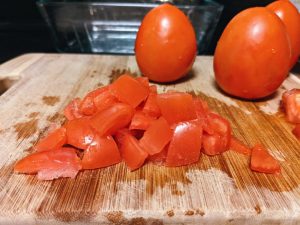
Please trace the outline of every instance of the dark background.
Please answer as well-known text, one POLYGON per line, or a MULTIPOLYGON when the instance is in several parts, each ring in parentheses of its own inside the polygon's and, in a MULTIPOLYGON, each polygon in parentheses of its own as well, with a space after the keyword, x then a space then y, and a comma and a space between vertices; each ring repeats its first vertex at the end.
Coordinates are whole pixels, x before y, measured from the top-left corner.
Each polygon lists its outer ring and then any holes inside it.
MULTIPOLYGON (((9 0, 1 3, 0 10, 0 63, 1 63, 21 54, 32 52, 56 52, 52 42, 51 37, 46 25, 37 9, 35 0, 9 0)), ((273 1, 271 0, 216 0, 224 5, 224 10, 209 48, 209 54, 213 54, 215 46, 224 28, 233 16, 243 9, 254 6, 264 6, 273 1)))

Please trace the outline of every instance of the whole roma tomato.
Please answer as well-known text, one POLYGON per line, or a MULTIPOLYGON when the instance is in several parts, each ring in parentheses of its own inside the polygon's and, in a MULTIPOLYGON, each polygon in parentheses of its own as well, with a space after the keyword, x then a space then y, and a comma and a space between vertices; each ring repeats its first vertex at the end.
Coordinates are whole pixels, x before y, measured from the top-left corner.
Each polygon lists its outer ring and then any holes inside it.
POLYGON ((273 93, 280 86, 287 75, 289 70, 290 56, 290 43, 283 23, 276 15, 266 8, 260 7, 253 7, 245 10, 236 15, 228 24, 220 38, 215 51, 214 60, 214 67, 215 77, 218 84, 224 91, 231 95, 247 99, 255 99, 265 97, 273 93))
POLYGON ((300 52, 300 17, 299 13, 297 9, 291 2, 283 0, 280 0, 273 2, 266 7, 276 13, 277 16, 281 19, 284 24, 286 28, 286 30, 290 39, 291 47, 291 52, 292 54, 290 64, 290 68, 292 68, 298 60, 300 52))
POLYGON ((186 75, 193 65, 195 57, 197 53, 197 46, 195 33, 192 25, 183 12, 176 7, 169 4, 163 4, 151 10, 144 18, 137 34, 135 45, 135 49, 136 59, 141 72, 151 80, 158 82, 167 82, 174 81, 186 75))

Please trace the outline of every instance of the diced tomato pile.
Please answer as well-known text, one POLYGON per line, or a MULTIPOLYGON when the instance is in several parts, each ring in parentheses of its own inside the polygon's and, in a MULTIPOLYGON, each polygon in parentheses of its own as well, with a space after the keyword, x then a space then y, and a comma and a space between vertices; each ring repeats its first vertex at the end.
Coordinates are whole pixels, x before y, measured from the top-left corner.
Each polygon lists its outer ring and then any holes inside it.
POLYGON ((283 93, 282 98, 282 105, 284 109, 286 116, 287 121, 295 125, 294 130, 293 128, 292 132, 295 136, 297 138, 300 140, 300 89, 291 89, 293 90, 289 90, 283 93))
MULTIPOLYGON (((251 155, 251 150, 231 136, 231 127, 228 121, 210 110, 206 102, 187 93, 174 91, 158 94, 156 85, 150 85, 148 79, 143 77, 134 78, 130 75, 124 74, 113 83, 90 92, 83 99, 75 98, 64 108, 64 113, 67 120, 65 124, 51 132, 34 146, 35 152, 18 161, 14 169, 17 173, 38 174, 39 179, 49 180, 60 177, 75 177, 78 172, 83 169, 96 169, 111 166, 119 163, 123 160, 131 171, 138 169, 147 162, 151 162, 169 167, 185 166, 199 161, 201 153, 211 156, 218 155, 230 149, 246 155, 251 155)), ((280 170, 278 162, 261 146, 252 149, 251 168, 256 171, 267 173, 274 173, 280 170)))

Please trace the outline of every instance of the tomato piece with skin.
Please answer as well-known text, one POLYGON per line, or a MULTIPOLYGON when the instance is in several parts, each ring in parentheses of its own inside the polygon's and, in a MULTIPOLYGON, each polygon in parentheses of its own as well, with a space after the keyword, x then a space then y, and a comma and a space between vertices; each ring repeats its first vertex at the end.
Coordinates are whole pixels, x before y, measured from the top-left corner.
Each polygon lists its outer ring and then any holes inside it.
POLYGON ((38 142, 34 147, 35 150, 39 152, 43 151, 47 151, 57 149, 61 147, 67 143, 66 127, 61 127, 51 132, 46 136, 38 141, 38 142))
POLYGON ((250 169, 254 171, 264 173, 279 173, 280 171, 280 165, 278 161, 272 156, 268 153, 268 152, 262 145, 258 144, 252 148, 251 160, 250 169))
POLYGON ((171 93, 158 94, 157 97, 157 102, 161 112, 162 116, 168 121, 170 125, 175 124, 179 122, 193 120, 197 118, 195 107, 193 103, 193 96, 187 93, 177 92, 169 92, 171 93))
POLYGON ((273 2, 266 6, 267 8, 271 10, 281 19, 284 24, 285 25, 287 34, 288 34, 291 46, 291 53, 292 53, 290 61, 290 69, 294 66, 297 61, 299 57, 300 51, 300 18, 298 10, 290 1, 280 0, 278 0, 273 2))
POLYGON ((84 149, 86 149, 92 142, 96 133, 93 130, 90 125, 90 118, 84 117, 80 118, 69 121, 67 123, 65 126, 66 127, 67 143, 77 148, 84 149))
POLYGON ((84 152, 84 154, 82 160, 82 165, 83 169, 94 169, 106 167, 119 163, 121 160, 120 152, 119 152, 117 144, 111 136, 103 137, 98 136, 100 135, 96 135, 92 142, 87 148, 84 152))
POLYGON ((14 172, 20 173, 31 174, 37 174, 37 178, 41 180, 52 180, 61 177, 69 177, 74 178, 78 172, 82 167, 80 158, 77 155, 75 149, 63 147, 64 148, 59 148, 54 150, 48 151, 37 152, 29 155, 25 157, 17 162, 14 168, 14 172))
POLYGON ((218 42, 214 55, 214 69, 216 82, 222 90, 231 95, 246 99, 256 99, 265 97, 275 92, 282 83, 288 74, 290 65, 290 59, 291 53, 289 39, 284 25, 275 13, 264 7, 254 7, 242 11, 235 16, 228 24, 224 30, 218 42))
POLYGON ((242 143, 237 139, 233 137, 231 137, 230 144, 230 149, 238 153, 243 154, 249 156, 251 155, 251 149, 247 147, 247 146, 242 143))
POLYGON ((207 119, 209 130, 209 131, 213 133, 208 133, 204 131, 202 139, 203 151, 205 154, 210 155, 215 155, 220 154, 228 150, 230 146, 231 134, 231 130, 230 123, 225 119, 218 115, 214 113, 209 113, 207 119))
POLYGON ((136 129, 141 130, 145 130, 150 126, 151 122, 155 120, 157 118, 148 115, 143 112, 144 111, 139 110, 134 113, 134 114, 129 127, 129 130, 132 130, 136 129))
POLYGON ((147 161, 152 163, 156 165, 161 165, 159 166, 165 165, 165 162, 167 157, 169 144, 167 145, 166 145, 162 151, 158 153, 153 155, 149 155, 148 159, 147 160, 147 161))
POLYGON ((150 86, 150 92, 148 96, 147 100, 146 100, 142 110, 145 113, 149 115, 157 118, 161 116, 161 112, 157 102, 157 87, 155 85, 151 85, 153 86, 150 86))
POLYGON ((177 124, 174 130, 173 136, 170 142, 169 146, 165 165, 170 167, 174 167, 188 165, 193 163, 198 162, 201 153, 202 133, 202 128, 197 122, 191 121, 182 122, 177 124))
POLYGON ((141 83, 144 87, 149 88, 149 79, 146 77, 137 77, 136 80, 141 83))
POLYGON ((170 4, 163 4, 151 10, 144 18, 138 31, 135 43, 135 54, 137 63, 143 75, 149 77, 149 79, 158 82, 167 82, 174 81, 186 75, 193 65, 197 52, 196 36, 192 25, 186 15, 176 7, 170 4))
POLYGON ((300 124, 296 124, 296 125, 292 131, 292 132, 295 136, 296 138, 300 140, 300 124))
POLYGON ((145 161, 148 156, 148 154, 141 146, 136 138, 129 133, 125 133, 122 139, 121 145, 120 149, 121 155, 127 166, 128 166, 131 171, 135 170, 139 168, 143 165, 145 161))
POLYGON ((293 90, 289 90, 283 93, 282 98, 282 102, 285 112, 287 121, 291 122, 292 123, 300 123, 300 89, 291 89, 293 90))
POLYGON ((76 98, 74 99, 65 107, 64 112, 65 117, 69 120, 78 119, 76 118, 81 118, 83 115, 80 113, 79 108, 81 102, 80 98, 76 98))
POLYGON ((146 99, 149 93, 149 88, 147 88, 142 84, 131 76, 126 74, 119 76, 119 78, 110 85, 110 90, 113 95, 120 101, 128 104, 135 108, 142 102, 146 99))
POLYGON ((133 108, 130 105, 122 103, 116 103, 110 107, 97 113, 91 117, 90 122, 91 125, 98 133, 101 136, 113 135, 114 133, 120 129, 125 127, 130 123, 133 116, 134 112, 133 108))
POLYGON ((160 118, 152 122, 149 127, 145 132, 143 136, 140 140, 140 144, 150 156, 158 153, 162 151, 164 148, 170 141, 172 137, 172 131, 167 121, 162 117, 160 117, 160 118))

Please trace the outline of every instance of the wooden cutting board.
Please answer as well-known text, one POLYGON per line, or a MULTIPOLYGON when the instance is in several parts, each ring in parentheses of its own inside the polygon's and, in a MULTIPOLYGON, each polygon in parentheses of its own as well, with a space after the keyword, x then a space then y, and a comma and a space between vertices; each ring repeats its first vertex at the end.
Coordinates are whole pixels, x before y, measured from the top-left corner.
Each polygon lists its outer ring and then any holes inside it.
POLYGON ((0 224, 104 224, 125 225, 200 224, 214 225, 223 224, 289 224, 300 224, 300 143, 291 133, 292 126, 286 122, 284 116, 278 109, 281 93, 286 89, 300 87, 299 74, 291 74, 277 92, 266 100, 253 102, 233 99, 223 94, 214 83, 212 65, 212 57, 198 57, 191 72, 188 77, 175 84, 159 85, 160 92, 172 89, 189 92, 206 100, 212 109, 228 119, 231 123, 234 135, 245 143, 251 146, 258 142, 263 143, 280 162, 282 167, 282 175, 269 175, 252 172, 248 166, 250 159, 233 151, 229 151, 219 156, 210 157, 202 155, 199 163, 185 167, 175 168, 166 168, 150 164, 134 172, 129 172, 124 163, 109 168, 80 172, 76 179, 60 179, 53 181, 38 181, 35 176, 14 174, 13 166, 16 161, 31 152, 30 148, 49 128, 52 123, 63 123, 62 110, 73 97, 81 97, 89 91, 99 86, 106 85, 114 80, 125 70, 139 74, 134 57, 120 56, 72 55, 54 54, 27 54, 12 60, 0 66, 0 86, 2 90, 14 83, 0 98, 0 224))

